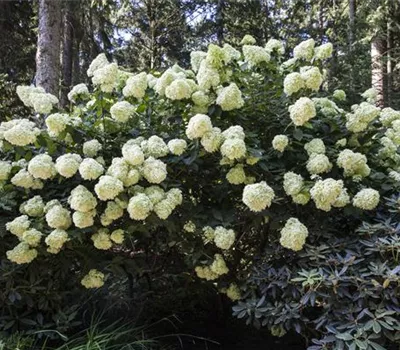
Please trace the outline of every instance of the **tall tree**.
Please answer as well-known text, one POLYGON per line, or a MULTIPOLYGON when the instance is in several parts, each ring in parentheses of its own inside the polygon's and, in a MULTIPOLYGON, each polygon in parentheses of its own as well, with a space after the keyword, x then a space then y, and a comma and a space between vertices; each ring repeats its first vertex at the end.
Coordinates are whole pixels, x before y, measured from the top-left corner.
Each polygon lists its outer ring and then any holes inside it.
POLYGON ((62 50, 62 71, 61 88, 60 101, 62 106, 66 106, 68 102, 67 95, 72 83, 73 56, 74 27, 73 24, 73 6, 74 2, 70 1, 66 1, 63 16, 63 27, 62 50))
POLYGON ((371 44, 371 83, 372 87, 376 90, 378 94, 376 104, 382 107, 384 104, 384 96, 385 98, 384 89, 384 70, 383 57, 385 49, 384 42, 382 38, 377 36, 372 39, 371 44))
POLYGON ((216 10, 216 22, 217 40, 219 45, 222 45, 224 41, 224 9, 225 1, 223 0, 218 0, 216 10))
POLYGON ((36 60, 36 85, 44 88, 46 91, 58 96, 59 90, 60 68, 60 50, 61 28, 61 0, 39 0, 39 8, 38 15, 39 19, 38 36, 36 60))

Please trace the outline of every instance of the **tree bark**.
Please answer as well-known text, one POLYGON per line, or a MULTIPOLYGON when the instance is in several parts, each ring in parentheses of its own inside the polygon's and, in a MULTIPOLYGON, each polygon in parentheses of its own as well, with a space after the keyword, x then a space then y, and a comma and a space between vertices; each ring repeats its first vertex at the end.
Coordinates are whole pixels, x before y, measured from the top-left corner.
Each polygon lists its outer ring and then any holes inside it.
POLYGON ((270 28, 269 27, 269 20, 270 14, 268 1, 266 0, 265 0, 261 2, 261 6, 264 14, 263 27, 263 34, 265 42, 268 42, 270 36, 273 37, 269 32, 270 28))
POLYGON ((39 26, 36 59, 36 85, 44 88, 48 92, 58 97, 59 88, 60 68, 60 47, 61 25, 61 0, 39 0, 39 26))
POLYGON ((65 5, 65 9, 63 21, 63 45, 62 54, 62 73, 61 88, 60 103, 63 108, 68 104, 68 100, 67 96, 72 84, 72 75, 73 53, 73 40, 74 36, 73 19, 73 13, 72 2, 67 1, 65 5))
POLYGON ((219 45, 221 46, 223 44, 224 40, 224 0, 218 0, 217 4, 216 13, 217 40, 219 45))
POLYGON ((384 91, 384 66, 382 58, 385 50, 384 43, 383 39, 379 37, 374 37, 371 43, 371 84, 373 88, 375 88, 378 94, 376 105, 380 107, 384 107, 384 100, 385 96, 384 91))
MULTIPOLYGON (((389 17, 387 20, 387 36, 386 40, 387 58, 386 56, 387 62, 386 71, 387 77, 386 82, 387 80, 386 100, 386 104, 387 106, 391 106, 392 92, 393 85, 392 68, 392 49, 393 45, 392 28, 391 18, 389 17)), ((389 10, 390 8, 390 2, 389 4, 389 10)))
MULTIPOLYGON (((349 17, 348 38, 348 49, 349 57, 351 58, 353 50, 354 38, 355 17, 356 7, 356 0, 349 0, 349 17)), ((350 68, 350 74, 349 81, 350 91, 353 92, 354 90, 354 72, 353 65, 351 65, 350 68)))

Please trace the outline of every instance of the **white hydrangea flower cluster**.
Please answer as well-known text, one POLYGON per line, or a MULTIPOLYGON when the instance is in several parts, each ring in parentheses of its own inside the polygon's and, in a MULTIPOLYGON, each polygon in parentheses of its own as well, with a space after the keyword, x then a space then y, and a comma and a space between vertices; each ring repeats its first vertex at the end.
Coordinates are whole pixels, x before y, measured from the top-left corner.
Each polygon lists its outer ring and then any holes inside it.
POLYGON ((200 66, 197 74, 196 77, 197 82, 200 88, 201 89, 205 91, 212 89, 210 88, 215 88, 219 85, 221 81, 218 69, 209 64, 206 59, 203 59, 200 64, 200 66))
POLYGON ((293 122, 295 126, 301 126, 316 116, 316 110, 314 102, 310 99, 306 97, 301 97, 296 101, 294 105, 289 106, 290 117, 293 122))
POLYGON ((148 140, 141 141, 141 147, 143 152, 146 157, 151 157, 158 158, 166 156, 169 152, 169 149, 167 145, 164 140, 160 137, 156 135, 152 135, 148 140))
POLYGON ((68 233, 64 230, 60 229, 55 229, 45 238, 45 242, 48 246, 47 251, 52 254, 58 254, 62 248, 63 246, 69 239, 68 233))
POLYGON ((7 223, 6 224, 6 229, 16 236, 21 240, 22 240, 23 233, 29 229, 30 225, 30 221, 28 216, 26 215, 22 215, 17 217, 13 220, 7 223))
POLYGON ((361 95, 361 96, 366 99, 367 102, 371 104, 375 104, 377 100, 378 96, 378 92, 375 88, 371 88, 367 90, 361 95))
POLYGON ((237 185, 245 183, 246 179, 247 178, 242 164, 237 164, 236 166, 230 169, 226 176, 227 181, 231 184, 237 185))
POLYGON ((388 175, 392 180, 396 182, 400 182, 400 172, 392 170, 393 171, 390 171, 388 175))
POLYGON ((246 185, 243 191, 242 201, 250 210, 255 212, 259 212, 267 208, 271 205, 272 201, 275 197, 275 194, 272 188, 264 181, 253 184, 246 185))
POLYGON ((355 133, 363 131, 367 129, 369 123, 375 120, 379 115, 380 109, 371 104, 366 102, 362 102, 361 104, 356 106, 352 107, 354 113, 348 113, 346 116, 347 121, 346 126, 348 130, 355 133))
POLYGON ((13 185, 27 189, 42 189, 43 187, 43 182, 39 179, 34 178, 25 168, 21 169, 11 178, 11 182, 13 185))
POLYGON ((111 225, 114 221, 122 217, 124 213, 124 210, 126 207, 124 202, 114 201, 109 201, 103 213, 100 218, 102 226, 107 226, 111 225))
POLYGON ((316 98, 312 98, 312 100, 319 111, 326 117, 334 117, 340 114, 344 113, 344 110, 338 107, 336 103, 332 101, 325 97, 321 98, 314 97, 316 98))
POLYGON ((104 284, 104 279, 105 277, 103 273, 95 269, 91 269, 87 275, 82 278, 81 283, 84 287, 88 289, 95 288, 99 288, 103 286, 104 284))
POLYGON ((285 52, 283 43, 279 40, 275 39, 271 38, 273 39, 269 39, 265 46, 265 49, 271 54, 272 52, 276 52, 280 55, 283 55, 284 53, 285 52))
POLYGON ((174 155, 175 155, 179 156, 183 154, 187 147, 187 142, 183 139, 173 139, 169 141, 167 145, 170 152, 174 155))
POLYGON ((344 90, 338 89, 336 90, 334 90, 333 94, 333 98, 339 101, 345 101, 346 99, 346 94, 344 90))
POLYGON ((333 47, 332 43, 326 43, 316 47, 315 46, 314 57, 315 58, 319 60, 323 60, 327 59, 331 57, 333 52, 333 47))
POLYGON ((186 128, 186 136, 191 140, 198 138, 202 138, 207 132, 212 132, 213 128, 210 117, 209 116, 202 114, 197 114, 190 119, 188 124, 186 128))
POLYGON ((179 100, 188 99, 191 97, 192 93, 196 91, 198 89, 197 85, 193 80, 184 78, 180 78, 175 80, 165 88, 165 96, 170 99, 173 100, 179 100))
POLYGON ((194 233, 196 231, 196 227, 195 223, 192 223, 194 222, 190 220, 186 222, 183 227, 183 230, 189 233, 194 233))
POLYGON ((171 68, 167 69, 157 80, 154 86, 154 89, 158 95, 162 96, 166 96, 167 90, 168 90, 168 95, 174 99, 181 99, 178 97, 189 98, 191 93, 195 91, 197 88, 195 83, 189 79, 187 79, 186 71, 177 65, 176 65, 171 68), (175 83, 170 89, 168 89, 170 85, 177 80, 183 80, 179 83, 175 83))
POLYGON ((159 184, 165 180, 167 176, 167 173, 166 164, 160 160, 156 159, 152 157, 148 157, 145 161, 141 170, 142 170, 142 174, 145 179, 150 183, 155 184, 159 184))
POLYGON ((279 152, 283 153, 289 143, 289 138, 285 135, 277 135, 273 138, 272 143, 273 148, 279 152))
POLYGON ((300 73, 296 72, 292 72, 287 75, 286 76, 284 80, 284 90, 285 94, 289 96, 301 90, 305 86, 304 81, 300 73))
POLYGON ((100 177, 100 178, 94 189, 99 199, 103 201, 112 200, 120 194, 123 190, 124 189, 123 182, 114 177, 108 175, 104 175, 100 177))
POLYGON ((100 228, 97 233, 93 234, 91 237, 91 239, 95 248, 101 250, 107 250, 111 248, 112 247, 112 243, 110 235, 108 229, 104 228, 100 228))
POLYGON ((92 140, 90 140, 83 143, 82 150, 84 155, 88 157, 95 157, 98 153, 98 152, 102 150, 102 145, 98 140, 94 139, 92 140))
POLYGON ((325 154, 326 150, 325 144, 324 144, 323 140, 318 138, 314 138, 309 142, 304 145, 304 148, 309 156, 310 156, 313 154, 325 154))
POLYGON ((79 168, 82 161, 81 155, 72 153, 68 153, 61 156, 56 159, 55 167, 58 173, 62 176, 66 178, 70 178, 74 176, 77 172, 79 168))
POLYGON ((21 85, 16 87, 16 92, 19 98, 23 103, 25 106, 29 107, 33 107, 33 104, 31 100, 31 94, 40 93, 45 93, 45 90, 41 87, 27 86, 21 85))
POLYGON ((335 180, 330 178, 323 180, 318 180, 310 190, 311 197, 315 204, 318 209, 328 212, 335 206, 343 206, 342 203, 343 197, 339 197, 343 194, 344 189, 344 185, 342 180, 335 180))
POLYGON ((55 205, 53 205, 47 212, 45 216, 48 226, 52 228, 57 229, 67 230, 71 225, 72 224, 71 215, 68 209, 64 208, 59 204, 55 205))
POLYGON ((67 96, 69 101, 73 102, 74 104, 78 99, 79 98, 84 98, 89 95, 89 91, 87 86, 83 83, 77 85, 75 85, 68 94, 67 96))
POLYGON ((77 187, 72 190, 68 199, 68 202, 71 208, 76 211, 72 214, 72 219, 75 226, 79 228, 84 228, 92 226, 94 223, 94 217, 96 214, 97 199, 94 196, 87 188, 82 185, 78 185, 77 187))
POLYGON ((247 150, 246 145, 244 140, 245 136, 242 126, 231 126, 222 133, 224 140, 220 148, 221 154, 222 156, 227 158, 230 160, 237 160, 245 157, 247 150))
POLYGON ((192 51, 190 54, 191 67, 194 72, 198 72, 201 62, 206 58, 207 54, 206 52, 200 51, 192 51))
POLYGON ((148 86, 148 78, 147 73, 143 72, 132 76, 127 79, 125 87, 123 89, 123 95, 126 97, 134 96, 137 99, 141 99, 145 96, 146 90, 148 86))
POLYGON ((198 266, 194 269, 198 277, 202 279, 210 280, 214 280, 218 278, 220 276, 225 274, 229 272, 229 270, 222 255, 218 254, 214 254, 214 259, 211 265, 209 266, 198 266))
POLYGON ((345 149, 339 153, 337 160, 337 166, 344 169, 344 176, 349 177, 365 177, 369 175, 371 171, 370 167, 367 164, 367 157, 360 153, 354 152, 349 149, 345 149))
POLYGON ((232 301, 236 301, 241 299, 241 292, 239 288, 235 283, 231 283, 227 289, 226 292, 227 297, 232 301))
POLYGON ((231 53, 231 49, 225 47, 225 49, 220 47, 219 46, 214 44, 209 44, 207 54, 205 58, 205 61, 207 65, 216 69, 220 69, 232 59, 231 53))
POLYGON ((8 180, 12 170, 12 163, 9 161, 0 160, 0 181, 8 180))
POLYGON ((397 111, 389 107, 382 109, 380 113, 379 119, 383 126, 389 127, 394 121, 399 120, 400 120, 400 111, 397 111))
POLYGON ((129 121, 135 113, 136 109, 133 105, 126 101, 119 101, 115 103, 115 104, 111 106, 110 111, 111 117, 115 120, 120 123, 125 123, 129 121))
POLYGON ((37 128, 35 123, 26 119, 12 119, 14 120, 0 123, 0 141, 5 140, 11 144, 15 146, 26 146, 30 144, 34 144, 36 142, 37 138, 40 133, 40 129, 37 128))
POLYGON ((94 180, 100 177, 104 172, 104 167, 94 159, 92 158, 86 158, 80 163, 79 168, 79 172, 81 176, 84 180, 94 180))
POLYGON ((125 236, 125 234, 124 230, 120 229, 116 229, 111 233, 110 238, 114 243, 118 244, 122 244, 124 240, 125 236))
POLYGON ((66 128, 70 121, 68 114, 54 113, 55 114, 51 114, 46 118, 45 122, 48 129, 49 135, 53 137, 58 137, 66 128))
POLYGON ((293 172, 288 172, 284 174, 283 182, 283 186, 284 190, 287 195, 292 197, 293 202, 297 204, 303 205, 307 204, 310 198, 309 194, 304 189, 304 180, 302 176, 293 172))
POLYGON ((129 140, 123 145, 122 150, 122 155, 125 161, 129 163, 130 165, 135 166, 141 165, 144 161, 145 157, 140 145, 138 145, 136 140, 129 140))
POLYGON ((352 204, 356 207, 365 210, 372 210, 376 208, 379 203, 380 197, 380 195, 378 191, 371 188, 367 188, 360 190, 353 198, 352 204))
POLYGON ((289 73, 284 80, 284 92, 289 96, 299 91, 303 88, 309 89, 313 91, 318 91, 323 83, 323 77, 318 67, 307 66, 300 69, 300 73, 296 72, 289 73))
POLYGON ((208 108, 212 101, 209 95, 205 93, 206 92, 199 90, 201 91, 197 91, 192 94, 191 98, 195 106, 192 106, 192 111, 196 112, 193 114, 200 113, 206 113, 208 109, 208 108))
MULTIPOLYGON (((393 159, 397 164, 399 159, 399 155, 397 152, 398 146, 397 141, 396 143, 392 140, 395 139, 396 141, 397 136, 396 134, 392 134, 390 138, 386 136, 382 137, 379 141, 382 147, 381 148, 378 153, 378 157, 382 159, 393 159)), ((388 129, 385 134, 388 134, 388 131, 393 131, 393 129, 388 129)))
POLYGON ((270 53, 264 48, 259 46, 251 45, 244 45, 243 48, 243 53, 245 61, 246 62, 248 63, 249 67, 253 67, 258 65, 264 62, 269 62, 270 60, 270 53))
POLYGON ((223 52, 224 62, 227 64, 233 61, 236 61, 240 59, 241 57, 241 53, 230 45, 226 43, 223 46, 222 50, 223 52))
POLYGON ((252 36, 248 34, 245 34, 240 43, 240 45, 252 45, 256 44, 256 39, 252 36))
POLYGON ((230 111, 236 109, 240 109, 244 104, 244 100, 243 100, 241 91, 235 83, 231 83, 229 86, 222 88, 218 91, 218 95, 216 100, 216 104, 220 105, 223 111, 230 111))
POLYGON ((29 162, 28 167, 28 171, 34 178, 44 180, 51 179, 58 173, 52 160, 52 157, 47 154, 39 154, 32 158, 29 162))
POLYGON ((138 168, 132 166, 123 158, 115 157, 117 158, 113 158, 112 163, 107 170, 106 174, 117 179, 122 182, 125 187, 128 187, 137 184, 141 178, 141 174, 138 168))
POLYGON ((177 206, 182 205, 183 198, 181 190, 176 188, 170 189, 167 193, 160 186, 151 186, 138 193, 137 193, 130 199, 127 210, 131 218, 135 220, 145 220, 150 214, 153 211, 160 219, 165 220, 170 216, 177 206))
POLYGON ((112 92, 117 83, 119 75, 118 66, 116 63, 108 63, 102 67, 94 70, 92 80, 93 84, 99 86, 102 91, 108 93, 112 92))
POLYGON ((41 196, 37 195, 33 197, 26 201, 21 204, 19 209, 21 213, 27 215, 31 217, 39 217, 43 215, 44 211, 45 205, 41 196))
POLYGON ((315 41, 313 39, 309 39, 307 40, 302 42, 295 47, 293 51, 294 58, 298 59, 302 59, 308 61, 309 61, 313 58, 314 54, 315 41))
POLYGON ((318 67, 310 67, 306 66, 308 67, 302 67, 300 70, 301 78, 303 79, 304 85, 307 88, 313 91, 318 91, 321 86, 323 82, 323 77, 318 67))
POLYGON ((32 248, 31 248, 29 244, 25 242, 21 242, 11 250, 7 251, 6 253, 7 259, 17 264, 24 264, 29 263, 37 257, 38 253, 36 249, 32 248))
POLYGON ((43 114, 49 114, 53 108, 54 105, 58 104, 59 101, 57 97, 49 93, 46 93, 44 89, 40 87, 26 86, 17 86, 17 94, 20 99, 24 104, 25 106, 33 108, 35 112, 43 114))
POLYGON ((39 244, 43 235, 41 232, 33 228, 31 228, 24 232, 22 236, 22 242, 29 244, 30 247, 37 247, 39 244))
POLYGON ((215 228, 214 233, 214 238, 213 238, 215 245, 219 248, 223 250, 227 250, 231 248, 235 241, 236 236, 235 232, 231 229, 227 229, 221 226, 219 226, 215 228))
POLYGON ((332 168, 332 163, 330 162, 328 157, 324 154, 318 154, 315 153, 311 154, 307 162, 306 168, 310 174, 316 175, 324 173, 330 172, 332 168))
POLYGON ((303 224, 296 218, 291 217, 287 220, 284 226, 281 231, 280 244, 284 247, 291 250, 296 251, 300 251, 303 247, 305 243, 306 237, 307 239, 309 233, 307 227, 303 224))

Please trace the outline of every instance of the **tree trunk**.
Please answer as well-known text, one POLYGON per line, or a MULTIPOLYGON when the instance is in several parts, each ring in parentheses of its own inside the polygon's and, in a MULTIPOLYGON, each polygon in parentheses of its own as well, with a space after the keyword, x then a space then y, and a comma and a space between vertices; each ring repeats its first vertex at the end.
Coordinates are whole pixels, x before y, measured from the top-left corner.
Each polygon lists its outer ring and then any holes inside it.
MULTIPOLYGON (((263 28, 263 34, 265 42, 268 42, 270 34, 269 31, 270 30, 269 25, 269 19, 270 15, 269 10, 269 5, 267 0, 261 2, 262 12, 264 13, 263 28)), ((273 37, 272 34, 271 37, 273 37)))
MULTIPOLYGON (((349 0, 349 17, 348 38, 348 48, 349 58, 351 59, 352 54, 353 50, 354 38, 355 16, 356 6, 356 0, 349 0)), ((350 65, 350 74, 349 81, 350 91, 353 92, 354 90, 354 72, 353 65, 350 65)))
POLYGON ((64 16, 63 21, 63 38, 62 61, 62 73, 61 90, 60 103, 62 107, 67 106, 68 102, 67 94, 70 90, 72 82, 72 74, 73 52, 73 39, 74 35, 73 22, 73 13, 72 2, 67 1, 66 3, 64 16))
POLYGON ((44 88, 48 92, 58 96, 59 89, 60 67, 60 46, 61 24, 61 0, 39 0, 39 26, 36 59, 36 85, 44 88))
POLYGON ((81 44, 82 38, 78 37, 74 37, 73 51, 72 72, 72 85, 76 85, 82 82, 81 79, 81 71, 80 56, 81 44))
POLYGON ((384 65, 382 60, 385 49, 384 46, 384 41, 379 37, 374 37, 371 43, 371 84, 373 88, 375 88, 378 94, 376 105, 383 108, 385 95, 384 92, 384 65))
POLYGON ((81 70, 82 72, 81 65, 81 49, 84 32, 82 24, 82 18, 74 14, 73 17, 73 35, 74 33, 73 42, 73 48, 72 71, 72 85, 77 85, 78 83, 82 83, 81 70))
POLYGON ((221 46, 223 44, 224 40, 224 0, 218 0, 217 4, 216 13, 216 31, 218 44, 221 46))
POLYGON ((387 36, 386 40, 387 46, 386 44, 387 52, 387 65, 386 70, 387 77, 386 104, 387 106, 391 106, 391 97, 393 85, 392 68, 392 52, 393 42, 392 33, 391 22, 391 18, 388 18, 387 23, 387 36))

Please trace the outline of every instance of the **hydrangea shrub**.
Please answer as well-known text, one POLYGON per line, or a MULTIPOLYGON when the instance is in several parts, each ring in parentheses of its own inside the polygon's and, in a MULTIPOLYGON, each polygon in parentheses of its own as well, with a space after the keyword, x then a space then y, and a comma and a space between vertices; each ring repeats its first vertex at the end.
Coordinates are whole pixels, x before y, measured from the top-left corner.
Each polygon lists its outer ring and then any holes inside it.
MULTIPOLYGON (((143 252, 155 259, 173 253, 185 261, 186 266, 181 272, 189 272, 190 276, 212 282, 219 290, 235 301, 257 292, 244 284, 257 258, 272 247, 281 257, 273 261, 278 267, 286 258, 295 259, 306 246, 318 245, 323 236, 340 228, 340 234, 350 235, 357 222, 374 211, 400 178, 400 163, 397 148, 400 142, 400 113, 389 108, 381 109, 375 106, 373 92, 364 94, 365 101, 346 110, 345 93, 341 90, 330 93, 324 89, 324 61, 332 55, 332 44, 316 47, 312 38, 294 48, 293 57, 284 61, 284 45, 276 40, 269 41, 265 47, 256 46, 253 38, 245 36, 240 47, 210 45, 207 52, 192 51, 190 70, 174 65, 161 73, 127 72, 101 54, 91 64, 87 73, 92 80, 92 86, 79 84, 67 95, 71 103, 69 111, 57 111, 57 98, 39 88, 22 86, 16 92, 24 104, 32 109, 32 118, 14 119, 0 124, 0 178, 3 194, 14 193, 18 199, 13 219, 5 225, 15 244, 5 255, 14 264, 26 265, 41 259, 59 259, 67 253, 75 263, 70 275, 78 276, 84 288, 101 288, 122 260, 134 260, 143 252), (120 257, 110 261, 109 256, 120 257)), ((284 328, 289 329, 294 325, 287 323, 284 328)))

